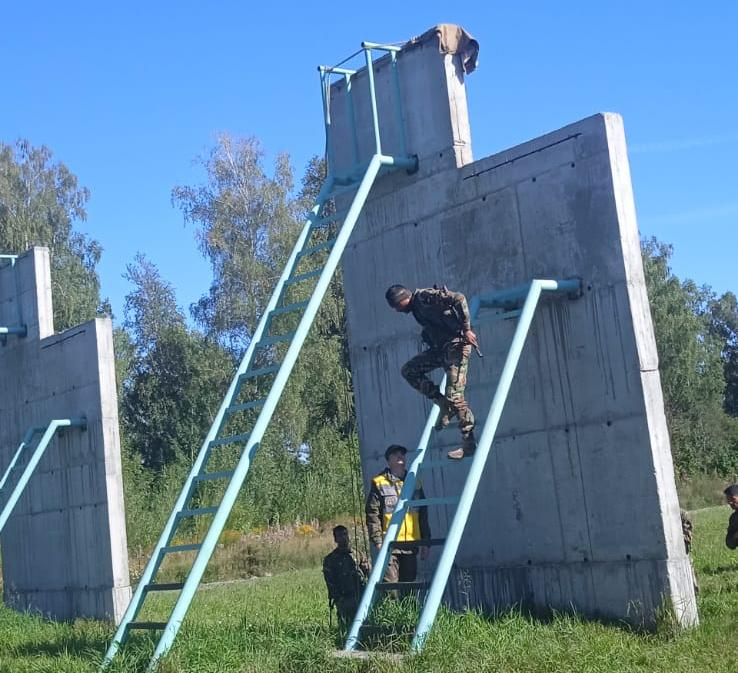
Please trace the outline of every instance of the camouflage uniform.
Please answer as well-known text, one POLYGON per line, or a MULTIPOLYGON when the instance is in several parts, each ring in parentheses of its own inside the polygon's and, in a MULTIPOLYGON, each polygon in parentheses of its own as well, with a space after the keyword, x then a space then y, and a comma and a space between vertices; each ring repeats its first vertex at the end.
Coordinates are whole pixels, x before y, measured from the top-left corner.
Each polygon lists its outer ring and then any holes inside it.
POLYGON ((469 312, 465 295, 445 289, 415 289, 408 308, 422 328, 421 338, 430 348, 410 359, 402 368, 401 373, 410 385, 435 402, 446 400, 458 416, 462 439, 467 440, 472 436, 475 423, 473 414, 465 399, 464 394, 467 379, 468 363, 472 346, 465 341, 464 332, 471 329, 469 312), (425 375, 436 368, 443 368, 447 376, 445 396, 441 394, 439 388, 425 375))
POLYGON ((725 542, 726 546, 731 550, 738 549, 738 509, 730 516, 725 542))
POLYGON ((346 628, 352 621, 358 608, 359 601, 370 570, 369 563, 365 557, 352 549, 340 549, 336 548, 323 559, 323 573, 328 591, 329 598, 336 606, 340 626, 346 628))
POLYGON ((685 551, 688 557, 695 594, 699 594, 699 586, 698 582, 690 554, 693 540, 693 525, 686 510, 680 510, 681 521, 685 551))
MULTIPOLYGON (((404 482, 394 474, 387 468, 373 478, 366 505, 366 521, 370 540, 374 546, 380 546, 392 515, 394 511, 404 482)), ((417 572, 417 559, 418 548, 393 549, 383 581, 390 582, 410 582, 415 580, 417 572)), ((419 507, 408 512, 397 536, 398 541, 411 541, 430 538, 431 534, 428 520, 427 507, 419 507)), ((416 481, 417 485, 412 499, 424 499, 425 495, 420 484, 416 481)))

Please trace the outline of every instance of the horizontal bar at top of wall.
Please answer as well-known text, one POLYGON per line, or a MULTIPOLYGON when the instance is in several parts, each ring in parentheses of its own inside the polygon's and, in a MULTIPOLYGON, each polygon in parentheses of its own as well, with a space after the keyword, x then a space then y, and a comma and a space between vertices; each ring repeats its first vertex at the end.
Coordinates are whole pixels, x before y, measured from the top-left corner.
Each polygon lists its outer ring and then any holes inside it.
POLYGON ((24 324, 24 326, 8 327, 0 326, 0 335, 5 335, 9 334, 16 335, 24 337, 27 336, 27 328, 24 324))
POLYGON ((399 52, 403 49, 405 42, 402 46, 387 44, 382 44, 365 41, 361 43, 362 49, 377 50, 381 50, 391 52, 399 52))

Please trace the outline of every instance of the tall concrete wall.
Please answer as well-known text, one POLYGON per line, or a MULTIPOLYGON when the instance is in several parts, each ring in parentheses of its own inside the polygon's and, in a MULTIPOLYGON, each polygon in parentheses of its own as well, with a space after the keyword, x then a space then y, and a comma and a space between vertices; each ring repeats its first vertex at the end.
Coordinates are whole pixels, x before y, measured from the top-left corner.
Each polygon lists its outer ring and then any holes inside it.
MULTIPOLYGON (((382 296, 388 285, 398 282, 414 288, 443 283, 468 295, 518 285, 535 278, 584 278, 584 296, 576 301, 545 301, 538 311, 519 366, 447 590, 447 598, 453 606, 475 605, 490 609, 520 604, 536 609, 576 610, 586 615, 651 624, 658 608, 671 604, 682 625, 695 624, 697 616, 689 563, 684 548, 651 319, 645 288, 623 126, 618 114, 599 114, 472 164, 467 118, 462 114, 463 74, 432 42, 399 54, 403 88, 414 87, 415 72, 428 89, 424 106, 408 111, 410 149, 422 158, 417 175, 394 174, 381 179, 369 200, 344 259, 345 294, 365 481, 384 466, 383 451, 390 442, 416 446, 429 406, 400 376, 400 366, 421 348, 419 329, 411 317, 391 312, 382 296), (428 70, 443 76, 423 79, 428 70), (464 153, 456 152, 462 137, 464 153)), ((480 325, 478 332, 485 358, 472 357, 467 392, 481 428, 516 324, 513 320, 480 325)), ((424 486, 429 497, 459 493, 469 461, 426 475, 424 486)), ((457 430, 448 430, 432 439, 432 453, 439 455, 458 443, 457 430)), ((446 531, 453 510, 431 510, 434 537, 446 531)), ((341 90, 334 89, 334 129, 346 128, 340 123, 341 90)), ((346 134, 335 137, 336 147, 348 145, 346 134)), ((392 93, 380 88, 380 104, 392 93)))
POLYGON ((4 471, 28 427, 44 425, 53 419, 86 416, 87 430, 68 429, 53 439, 1 535, 5 603, 17 609, 36 611, 57 619, 91 617, 119 621, 130 597, 112 332, 110 319, 99 318, 54 335, 49 254, 46 248, 34 248, 19 258, 15 270, 8 266, 0 269, 0 325, 17 323, 17 280, 23 321, 28 327, 27 338, 9 337, 0 352, 0 471, 4 471))

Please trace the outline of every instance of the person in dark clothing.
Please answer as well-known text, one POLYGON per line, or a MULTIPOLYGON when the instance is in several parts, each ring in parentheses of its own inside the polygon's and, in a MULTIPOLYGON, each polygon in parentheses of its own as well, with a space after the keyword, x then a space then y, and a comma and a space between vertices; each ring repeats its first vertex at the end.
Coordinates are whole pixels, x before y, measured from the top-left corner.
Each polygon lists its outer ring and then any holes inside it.
POLYGON ((365 557, 352 549, 350 545, 348 529, 341 524, 333 528, 333 536, 337 547, 323 559, 323 573, 328 591, 329 605, 335 605, 337 612, 340 627, 346 629, 351 622, 357 610, 362 590, 367 581, 370 570, 370 565, 365 557))
POLYGON ((465 296, 461 293, 451 291, 444 287, 440 289, 434 288, 410 290, 401 285, 391 285, 384 295, 391 308, 401 313, 411 313, 422 328, 421 337, 429 348, 410 360, 401 368, 401 373, 411 386, 436 403, 442 409, 435 429, 440 429, 448 425, 454 416, 458 416, 462 440, 461 447, 447 453, 450 459, 460 459, 472 455, 476 447, 474 432, 475 423, 474 416, 465 399, 464 392, 466 384, 469 359, 472 347, 478 348, 477 338, 471 326, 469 310, 465 296), (443 394, 437 385, 427 377, 428 372, 441 367, 447 375, 446 388, 443 394))
POLYGON ((730 517, 726 534, 725 543, 729 549, 734 550, 738 548, 738 484, 732 484, 724 490, 727 504, 734 510, 730 517))

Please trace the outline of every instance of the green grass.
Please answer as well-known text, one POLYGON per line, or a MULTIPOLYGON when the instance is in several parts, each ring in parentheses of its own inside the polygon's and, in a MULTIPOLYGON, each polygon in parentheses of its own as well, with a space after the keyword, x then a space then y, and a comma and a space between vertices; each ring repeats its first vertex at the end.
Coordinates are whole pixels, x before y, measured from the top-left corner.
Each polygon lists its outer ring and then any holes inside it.
MULTIPOLYGON (((399 663, 378 657, 363 661, 334 658, 333 651, 337 643, 335 629, 329 628, 324 585, 318 568, 295 570, 271 577, 205 588, 199 592, 170 657, 160 666, 161 673, 244 673, 248 672, 307 673, 312 671, 381 672, 399 671, 444 673, 453 671, 517 673, 565 671, 594 673, 633 672, 693 673, 703 671, 732 673, 736 670, 735 638, 738 631, 738 554, 723 548, 724 527, 729 513, 726 507, 695 512, 695 563, 701 586, 699 602, 701 623, 698 628, 675 634, 666 622, 654 633, 638 633, 625 626, 588 622, 575 616, 559 615, 545 622, 513 611, 490 619, 474 613, 461 615, 441 614, 423 654, 399 663)), ((80 621, 73 624, 54 624, 0 607, 0 669, 1 673, 95 671, 112 630, 101 623, 80 621)), ((134 639, 112 671, 140 672, 151 645, 144 638, 134 639)), ((388 605, 385 614, 388 621, 404 621, 408 606, 388 605)), ((172 596, 161 595, 148 618, 154 618, 171 604, 172 596)))

